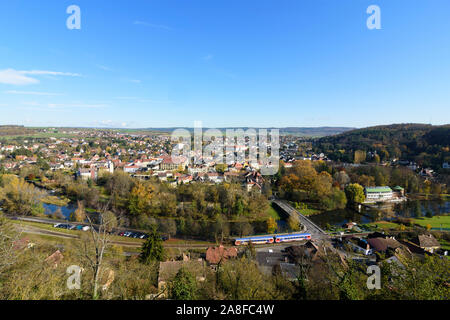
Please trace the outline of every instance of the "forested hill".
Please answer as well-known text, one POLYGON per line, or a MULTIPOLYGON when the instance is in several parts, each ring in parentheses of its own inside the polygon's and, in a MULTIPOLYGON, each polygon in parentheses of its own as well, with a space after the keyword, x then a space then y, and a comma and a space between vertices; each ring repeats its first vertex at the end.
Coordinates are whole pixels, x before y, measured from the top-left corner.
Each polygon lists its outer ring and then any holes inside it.
POLYGON ((414 161, 423 166, 430 166, 436 168, 441 167, 443 162, 450 162, 450 124, 441 126, 436 126, 421 124, 394 124, 392 125, 371 127, 354 130, 333 136, 324 137, 317 140, 314 145, 316 151, 325 152, 331 159, 348 162, 381 161, 393 159, 393 158, 414 161), (364 151, 367 159, 360 159, 364 151), (363 152, 359 152, 359 157, 355 158, 355 154, 358 150, 363 152))

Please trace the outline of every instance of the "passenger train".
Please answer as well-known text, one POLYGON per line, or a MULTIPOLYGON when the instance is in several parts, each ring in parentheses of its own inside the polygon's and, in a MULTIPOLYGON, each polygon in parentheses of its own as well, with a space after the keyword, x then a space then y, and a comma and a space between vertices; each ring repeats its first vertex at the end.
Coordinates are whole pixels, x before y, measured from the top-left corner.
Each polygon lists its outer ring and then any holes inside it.
POLYGON ((295 233, 291 234, 280 235, 270 236, 257 236, 241 238, 236 238, 233 243, 237 246, 241 245, 245 245, 249 243, 258 244, 262 244, 281 243, 299 241, 307 240, 311 240, 311 234, 307 233, 295 233))

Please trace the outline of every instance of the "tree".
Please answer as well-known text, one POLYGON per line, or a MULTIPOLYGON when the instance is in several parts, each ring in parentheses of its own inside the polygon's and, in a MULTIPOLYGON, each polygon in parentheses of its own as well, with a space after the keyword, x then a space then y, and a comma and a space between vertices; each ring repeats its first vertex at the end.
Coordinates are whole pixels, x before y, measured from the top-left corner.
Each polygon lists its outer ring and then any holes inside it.
POLYGON ((39 216, 44 214, 44 209, 41 200, 44 197, 45 193, 35 187, 31 184, 24 181, 24 180, 13 175, 4 175, 2 181, 3 188, 0 188, 0 200, 3 200, 3 208, 8 212, 13 214, 39 216))
POLYGON ((111 242, 110 235, 114 228, 118 227, 118 221, 115 215, 111 212, 104 209, 99 212, 98 217, 99 221, 96 226, 89 216, 87 217, 90 227, 88 234, 82 234, 81 239, 80 253, 83 261, 92 272, 92 298, 96 300, 99 296, 99 282, 103 269, 104 259, 104 255, 111 242))
POLYGON ((77 209, 71 214, 70 218, 71 221, 80 222, 84 222, 86 218, 86 214, 83 203, 80 201, 78 201, 77 209))
POLYGON ((177 232, 177 228, 175 220, 171 219, 162 219, 160 222, 160 230, 163 234, 167 234, 171 236, 175 236, 177 232))
POLYGON ((288 220, 288 224, 289 228, 293 231, 299 231, 301 229, 301 225, 298 217, 290 216, 288 220))
POLYGON ((17 250, 14 249, 14 244, 20 237, 20 233, 14 231, 12 224, 4 217, 2 213, 0 213, 0 275, 2 274, 3 270, 14 264, 16 260, 17 256, 17 250))
POLYGON ((128 208, 130 213, 135 216, 145 213, 149 211, 150 203, 153 198, 154 194, 154 187, 147 183, 138 182, 132 190, 129 200, 128 208))
POLYGON ((267 232, 270 234, 274 233, 278 226, 276 221, 273 217, 269 217, 266 221, 267 227, 267 232))
POLYGON ((350 182, 350 178, 347 173, 343 170, 340 170, 340 171, 334 174, 334 179, 338 182, 340 186, 344 187, 346 185, 350 182))
POLYGON ((354 156, 354 163, 357 164, 364 162, 366 159, 366 152, 361 150, 356 150, 354 156))
POLYGON ((365 200, 364 188, 360 185, 356 183, 352 183, 354 184, 350 184, 345 188, 345 192, 348 202, 351 203, 363 203, 365 200))
POLYGON ((148 237, 142 246, 141 251, 139 258, 140 262, 144 264, 149 264, 156 261, 163 261, 165 255, 161 237, 157 231, 155 226, 153 225, 150 230, 148 237))
POLYGON ((178 300, 195 300, 197 293, 197 288, 195 279, 193 275, 188 271, 182 267, 177 273, 175 277, 169 285, 169 295, 171 299, 178 300))
POLYGON ((216 220, 216 221, 213 226, 214 233, 216 241, 222 243, 225 237, 229 235, 230 231, 230 228, 228 223, 225 218, 221 215, 219 215, 216 220))
POLYGON ((271 283, 261 273, 253 260, 244 258, 237 260, 230 260, 223 264, 223 266, 217 271, 217 278, 218 286, 223 292, 225 298, 235 300, 245 300, 268 299, 272 298, 272 292, 269 287, 271 283))

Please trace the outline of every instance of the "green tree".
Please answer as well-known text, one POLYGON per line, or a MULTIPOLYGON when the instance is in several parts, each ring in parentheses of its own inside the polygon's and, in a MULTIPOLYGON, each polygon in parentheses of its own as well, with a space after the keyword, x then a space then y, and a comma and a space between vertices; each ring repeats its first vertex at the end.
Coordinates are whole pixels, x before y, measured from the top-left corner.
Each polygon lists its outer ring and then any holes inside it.
POLYGON ((178 300, 192 300, 196 299, 197 293, 197 288, 195 279, 193 275, 188 271, 182 267, 178 272, 174 278, 169 285, 169 295, 171 299, 178 300))
POLYGON ((345 192, 346 196, 349 203, 363 203, 365 200, 364 188, 360 185, 356 183, 354 183, 347 186, 346 185, 345 192))
POLYGON ((156 231, 156 226, 153 225, 148 235, 150 235, 143 244, 141 250, 139 258, 140 262, 145 264, 149 264, 156 261, 163 261, 165 254, 160 234, 156 231))

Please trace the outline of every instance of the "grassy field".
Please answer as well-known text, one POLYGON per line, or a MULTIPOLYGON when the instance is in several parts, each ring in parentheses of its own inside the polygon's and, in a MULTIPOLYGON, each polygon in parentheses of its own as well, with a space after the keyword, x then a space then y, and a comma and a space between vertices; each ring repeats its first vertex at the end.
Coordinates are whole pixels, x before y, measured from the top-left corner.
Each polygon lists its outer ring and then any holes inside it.
POLYGON ((305 216, 309 216, 317 214, 321 212, 322 211, 314 209, 308 208, 306 209, 299 209, 298 211, 305 216))
POLYGON ((55 133, 53 132, 39 132, 37 133, 27 133, 16 135, 1 136, 0 139, 9 140, 13 140, 19 138, 33 139, 46 138, 52 138, 50 137, 57 138, 73 138, 74 134, 55 133))
POLYGON ((272 217, 276 220, 281 220, 282 218, 280 214, 273 206, 274 205, 270 205, 269 210, 268 208, 267 214, 271 217, 272 217))
MULTIPOLYGON (((68 235, 79 236, 86 232, 78 230, 71 230, 53 227, 53 225, 49 224, 34 222, 23 221, 17 220, 12 220, 11 222, 18 225, 34 227, 43 230, 50 231, 68 235)), ((122 242, 127 243, 139 245, 145 241, 141 239, 123 237, 114 235, 110 237, 112 241, 122 242)))
POLYGON ((370 224, 365 224, 365 226, 375 229, 379 229, 388 231, 389 230, 394 229, 392 230, 396 230, 400 229, 400 225, 396 223, 385 221, 376 221, 378 222, 368 223, 370 224))
POLYGON ((442 216, 435 216, 431 218, 427 218, 425 217, 412 219, 412 222, 423 227, 431 226, 432 229, 438 229, 442 228, 444 230, 450 231, 450 215, 444 215, 442 216))

